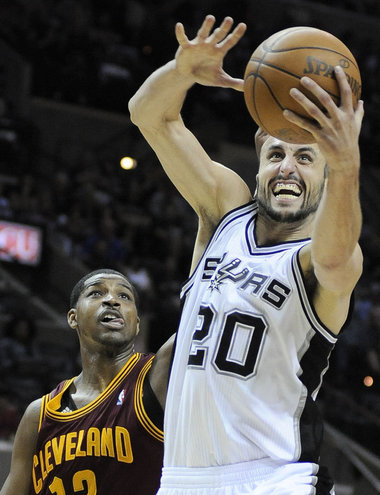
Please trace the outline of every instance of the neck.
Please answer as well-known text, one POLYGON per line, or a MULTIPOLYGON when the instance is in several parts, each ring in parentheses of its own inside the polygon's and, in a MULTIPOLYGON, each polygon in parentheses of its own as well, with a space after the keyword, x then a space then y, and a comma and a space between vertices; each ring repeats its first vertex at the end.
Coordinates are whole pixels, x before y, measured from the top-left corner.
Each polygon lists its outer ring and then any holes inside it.
POLYGON ((258 246, 267 246, 309 238, 311 234, 312 228, 313 215, 310 215, 308 218, 294 222, 278 221, 272 219, 265 214, 259 213, 256 220, 255 233, 256 241, 258 246))
POLYGON ((113 349, 100 352, 88 351, 90 350, 81 348, 82 371, 78 378, 77 386, 81 386, 90 387, 99 391, 102 392, 115 377, 133 355, 135 352, 133 346, 117 351, 113 349))

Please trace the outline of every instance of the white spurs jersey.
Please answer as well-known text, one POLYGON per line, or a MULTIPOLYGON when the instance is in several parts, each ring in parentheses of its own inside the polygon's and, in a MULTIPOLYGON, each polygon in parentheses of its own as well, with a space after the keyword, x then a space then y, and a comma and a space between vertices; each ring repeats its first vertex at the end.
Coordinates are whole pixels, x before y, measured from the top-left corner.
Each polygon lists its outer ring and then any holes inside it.
POLYGON ((165 412, 165 441, 164 466, 201 467, 222 465, 268 458, 282 462, 304 461, 318 462, 322 426, 314 400, 319 390, 336 338, 319 320, 307 297, 298 260, 298 252, 309 240, 289 242, 268 247, 258 247, 255 242, 255 220, 257 205, 253 202, 229 212, 220 222, 191 278, 185 284, 182 293, 183 309, 178 332, 165 412))

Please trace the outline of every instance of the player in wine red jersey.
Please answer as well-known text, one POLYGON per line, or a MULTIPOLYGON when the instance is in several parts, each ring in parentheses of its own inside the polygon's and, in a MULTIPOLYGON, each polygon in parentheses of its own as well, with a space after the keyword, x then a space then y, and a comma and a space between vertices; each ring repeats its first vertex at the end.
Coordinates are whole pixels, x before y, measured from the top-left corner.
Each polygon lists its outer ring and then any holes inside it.
POLYGON ((79 375, 61 383, 49 394, 33 402, 27 409, 16 433, 10 473, 1 491, 1 495, 67 495, 77 493, 88 495, 118 493, 137 495, 155 495, 159 486, 163 455, 163 411, 172 345, 172 338, 155 355, 139 353, 134 350, 134 342, 139 330, 139 317, 137 311, 135 289, 125 276, 115 270, 101 269, 88 274, 77 283, 72 292, 67 322, 78 334, 83 369, 79 375))

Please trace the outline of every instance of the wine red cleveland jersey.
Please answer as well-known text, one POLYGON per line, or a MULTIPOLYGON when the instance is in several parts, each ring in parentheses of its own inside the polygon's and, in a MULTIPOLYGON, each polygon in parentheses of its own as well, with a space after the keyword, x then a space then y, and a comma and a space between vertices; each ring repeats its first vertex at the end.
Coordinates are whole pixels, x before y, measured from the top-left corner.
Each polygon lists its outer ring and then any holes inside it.
POLYGON ((104 391, 93 401, 86 406, 70 412, 59 412, 62 396, 74 379, 63 382, 51 393, 43 397, 42 402, 38 439, 33 461, 31 495, 76 495, 108 495, 113 494, 154 495, 158 490, 161 473, 163 454, 163 431, 154 424, 146 412, 143 402, 143 386, 145 378, 154 358, 152 354, 135 353, 104 391))

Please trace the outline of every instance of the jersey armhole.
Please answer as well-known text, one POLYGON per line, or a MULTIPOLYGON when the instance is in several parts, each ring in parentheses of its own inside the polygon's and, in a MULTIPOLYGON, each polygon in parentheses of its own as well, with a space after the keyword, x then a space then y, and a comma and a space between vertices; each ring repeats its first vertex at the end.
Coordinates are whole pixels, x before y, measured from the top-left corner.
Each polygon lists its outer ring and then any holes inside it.
POLYGON ((342 333, 342 332, 348 328, 352 319, 355 303, 355 288, 351 295, 350 300, 348 314, 346 319, 340 331, 340 336, 342 333))
POLYGON ((51 394, 47 394, 42 397, 40 411, 38 427, 38 432, 40 432, 43 420, 45 416, 46 409, 48 401, 49 401, 50 397, 51 394))
POLYGON ((143 387, 143 395, 142 399, 145 410, 151 420, 158 429, 163 430, 163 426, 164 412, 151 387, 149 380, 149 371, 144 380, 143 387))

